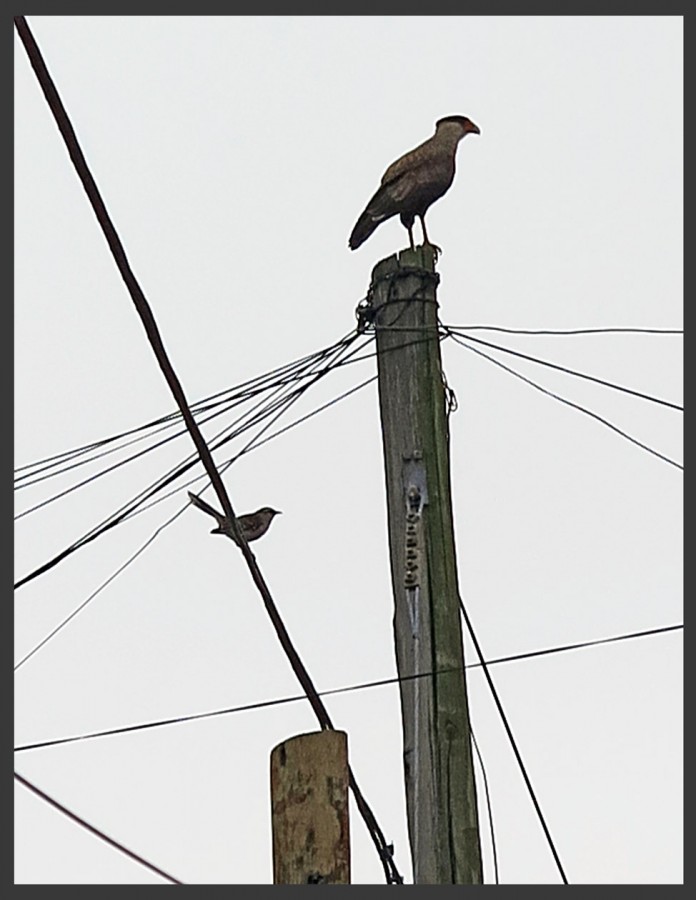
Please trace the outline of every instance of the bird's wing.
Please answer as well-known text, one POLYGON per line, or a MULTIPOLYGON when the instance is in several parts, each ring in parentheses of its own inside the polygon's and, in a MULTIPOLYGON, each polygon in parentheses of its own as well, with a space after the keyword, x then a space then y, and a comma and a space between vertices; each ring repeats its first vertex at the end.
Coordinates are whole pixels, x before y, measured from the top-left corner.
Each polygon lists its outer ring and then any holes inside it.
POLYGON ((432 139, 428 139, 419 146, 405 154, 389 166, 382 177, 381 184, 383 186, 392 183, 406 174, 420 167, 425 159, 429 156, 428 150, 432 139))
POLYGON ((246 515, 244 519, 243 528, 246 534, 247 531, 253 533, 259 529, 264 523, 264 518, 260 514, 260 510, 258 512, 246 515))
POLYGON ((382 184, 367 205, 365 213, 373 219, 381 221, 400 212, 402 208, 403 201, 408 197, 413 185, 413 172, 404 172, 401 176, 386 184, 382 184))

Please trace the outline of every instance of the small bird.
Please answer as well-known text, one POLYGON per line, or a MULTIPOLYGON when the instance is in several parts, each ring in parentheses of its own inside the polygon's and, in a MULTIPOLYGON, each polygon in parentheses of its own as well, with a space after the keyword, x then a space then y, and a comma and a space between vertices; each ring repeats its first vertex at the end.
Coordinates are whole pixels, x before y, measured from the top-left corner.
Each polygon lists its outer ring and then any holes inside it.
POLYGON ((415 249, 413 237, 413 226, 416 216, 421 220, 424 243, 431 246, 426 229, 424 216, 429 206, 446 192, 452 183, 455 172, 455 155, 459 141, 469 133, 480 134, 479 128, 467 117, 454 115, 442 118, 436 122, 436 130, 433 136, 389 166, 382 178, 380 186, 359 218, 349 238, 349 248, 354 251, 372 234, 379 224, 397 214, 408 231, 411 249, 415 249))
MULTIPOLYGON (((282 512, 268 507, 263 507, 255 512, 235 517, 239 528, 247 542, 253 541, 263 536, 268 529, 274 517, 282 512)), ((211 530, 211 534, 224 534, 230 537, 239 545, 228 518, 217 511, 205 501, 191 492, 187 492, 191 503, 216 519, 219 526, 211 530)))

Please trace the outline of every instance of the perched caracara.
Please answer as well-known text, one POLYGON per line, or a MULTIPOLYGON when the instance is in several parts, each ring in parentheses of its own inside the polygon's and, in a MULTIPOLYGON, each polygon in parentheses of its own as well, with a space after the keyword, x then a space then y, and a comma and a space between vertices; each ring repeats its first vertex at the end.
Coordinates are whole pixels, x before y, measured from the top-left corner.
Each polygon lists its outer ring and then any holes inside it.
POLYGON ((455 155, 459 141, 468 133, 480 134, 479 128, 467 117, 454 115, 437 120, 435 133, 432 137, 390 165, 382 177, 380 186, 359 218, 349 238, 349 246, 353 251, 362 244, 382 222, 397 214, 408 231, 411 249, 414 249, 413 226, 416 216, 421 220, 424 243, 430 244, 426 230, 424 216, 431 204, 445 193, 452 183, 455 172, 455 155))

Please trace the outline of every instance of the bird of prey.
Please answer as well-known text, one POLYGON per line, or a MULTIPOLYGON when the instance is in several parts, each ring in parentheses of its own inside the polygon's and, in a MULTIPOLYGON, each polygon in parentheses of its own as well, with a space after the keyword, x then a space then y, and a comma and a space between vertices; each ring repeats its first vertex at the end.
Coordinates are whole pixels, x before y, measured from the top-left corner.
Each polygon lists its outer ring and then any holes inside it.
POLYGON ((416 216, 421 220, 424 243, 430 245, 425 225, 425 213, 431 204, 445 193, 452 183, 455 172, 455 155, 459 141, 468 133, 481 134, 479 129, 468 117, 453 115, 437 120, 435 133, 432 137, 390 165, 382 177, 380 186, 359 218, 349 238, 349 246, 353 251, 360 246, 382 222, 397 214, 409 233, 410 247, 414 250, 413 227, 416 216))
MULTIPOLYGON (((273 518, 282 512, 268 507, 263 507, 255 512, 236 517, 237 525, 248 543, 263 536, 268 529, 273 518)), ((211 530, 211 534, 224 534, 230 537, 239 544, 232 529, 228 518, 217 511, 205 501, 191 492, 187 492, 191 503, 216 519, 219 526, 211 530)))

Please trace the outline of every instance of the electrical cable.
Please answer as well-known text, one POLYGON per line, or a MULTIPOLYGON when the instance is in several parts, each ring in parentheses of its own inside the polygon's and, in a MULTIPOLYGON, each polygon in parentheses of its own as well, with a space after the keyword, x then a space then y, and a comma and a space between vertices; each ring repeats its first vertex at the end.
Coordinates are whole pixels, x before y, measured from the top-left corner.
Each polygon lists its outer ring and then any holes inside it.
POLYGON ((569 884, 554 842, 538 801, 504 710, 490 673, 482 651, 471 622, 463 603, 460 597, 459 606, 463 617, 466 624, 492 695, 523 777, 553 857, 564 884, 569 884))
MULTIPOLYGON (((16 515, 15 518, 17 520, 55 501, 79 488, 87 485, 103 475, 108 473, 133 460, 140 457, 151 450, 157 449, 164 444, 175 437, 182 435, 186 431, 182 430, 175 435, 158 442, 144 450, 114 465, 102 470, 62 491, 40 502, 16 515)), ((145 506, 140 505, 153 493, 149 493, 145 496, 144 500, 137 504, 137 509, 134 501, 132 501, 133 505, 129 508, 128 506, 122 507, 100 525, 80 538, 69 548, 67 552, 71 552, 91 540, 108 527, 119 524, 137 514, 145 509, 150 508, 153 504, 149 504, 145 506), (118 514, 124 512, 123 516, 118 514)), ((366 345, 364 344, 341 359, 337 356, 335 362, 321 370, 318 374, 323 375, 330 371, 338 368, 374 357, 377 353, 373 352, 360 356, 352 355, 366 345)), ((168 475, 162 476, 165 480, 160 484, 160 488, 170 482, 180 474, 182 474, 197 462, 198 456, 194 454, 188 458, 188 462, 182 465, 180 469, 173 468, 168 475)), ((337 348, 344 351, 353 341, 356 337, 355 333, 345 337, 340 341, 325 350, 306 358, 315 363, 317 359, 312 359, 311 357, 327 356, 329 351, 337 348)), ((244 427, 231 434, 229 439, 239 436, 247 428, 259 421, 260 421, 260 416, 255 419, 248 421, 244 427)), ((108 438, 103 441, 93 443, 84 448, 73 451, 76 455, 86 449, 88 450, 112 440, 112 438, 108 438)), ((284 380, 278 383, 268 385, 263 390, 278 390, 288 383, 284 380)), ((269 415, 273 410, 271 406, 266 406, 260 415, 269 415)), ((92 458, 95 459, 110 453, 114 452, 118 449, 124 449, 122 448, 114 448, 92 458)), ((68 469, 64 469, 42 477, 38 481, 48 478, 67 470, 68 469)), ((232 424, 238 423, 244 420, 244 417, 250 415, 249 411, 235 420, 232 424)), ((314 372, 303 372, 302 377, 307 377, 318 375, 314 372)), ((301 386, 296 389, 299 395, 306 390, 307 386, 301 386)), ((231 427, 231 425, 226 428, 212 439, 217 439, 231 427)), ((227 441, 222 441, 214 445, 212 449, 216 449, 227 441)), ((137 441, 145 439, 146 435, 131 442, 127 442, 126 446, 137 441)), ((228 406, 214 415, 216 415, 227 411, 232 407, 228 406)), ((15 585, 16 589, 26 582, 23 580, 16 583, 15 585)), ((412 343, 417 343, 419 340, 407 342, 403 345, 398 346, 407 346, 412 343)), ((66 457, 70 451, 62 454, 58 454, 58 457, 66 457)), ((35 577, 35 574, 41 574, 41 571, 36 573, 30 573, 30 577, 35 577)), ((155 421, 157 424, 165 419, 161 418, 155 421)), ((127 434, 140 429, 131 429, 127 434)), ((298 374, 293 380, 298 380, 299 376, 298 374)), ((58 561, 62 561, 65 556, 62 556, 58 561)), ((211 415, 206 421, 215 417, 211 415)), ((314 376, 312 384, 317 380, 314 376)), ((390 350, 399 349, 395 347, 390 350)), ((81 465, 84 463, 79 463, 75 465, 81 465)), ((252 410, 257 407, 251 407, 252 410)), ((33 484, 37 482, 29 482, 33 484)), ((257 406, 261 405, 260 402, 257 406)), ((170 496, 171 494, 165 496, 170 496)))
MULTIPOLYGON (((653 396, 579 371, 508 348, 467 334, 466 339, 534 363, 545 366, 570 375, 597 383, 608 388, 635 396, 639 398, 683 412, 683 406, 653 396)), ((441 325, 446 334, 453 335, 458 332, 450 326, 441 325)))
POLYGON ((104 589, 136 559, 156 538, 186 510, 188 503, 156 529, 144 543, 123 563, 95 590, 26 654, 14 667, 15 672, 54 637, 104 589))
MULTIPOLYGON (((107 531, 143 511, 152 507, 158 501, 145 505, 149 499, 198 463, 197 454, 192 454, 185 463, 171 469, 148 489, 143 491, 133 499, 62 551, 32 571, 14 584, 15 590, 54 567, 74 552, 99 537, 107 531)), ((279 430, 269 437, 244 450, 248 452, 326 408, 375 380, 376 376, 372 376, 356 387, 352 388, 308 414, 279 430)), ((373 357, 375 352, 361 356, 350 357, 365 345, 353 349, 349 355, 317 373, 312 373, 315 381, 321 376, 336 368, 373 357)), ((261 421, 258 419, 212 446, 212 450, 216 450, 235 437, 239 436, 249 425, 261 421)), ((233 462, 242 455, 241 451, 224 464, 224 471, 233 462)), ((390 349, 395 350, 421 341, 418 339, 390 349)), ((307 387, 300 387, 290 401, 302 394, 307 387)), ((200 475, 184 484, 185 488, 198 480, 200 475)), ((160 499, 166 499, 179 489, 176 489, 160 499)), ((274 410, 266 408, 263 415, 267 415, 274 410)), ((344 349, 348 347, 350 342, 346 342, 344 349)), ((215 439, 227 429, 223 429, 215 439)))
POLYGON ((499 884, 499 879, 497 853, 496 841, 494 827, 491 801, 487 776, 483 759, 480 749, 476 740, 473 727, 470 722, 470 732, 473 746, 477 756, 482 774, 484 788, 491 841, 493 860, 495 884, 499 884))
MULTIPOLYGON (((27 515, 118 468, 129 463, 187 433, 185 428, 161 440, 102 470, 21 512, 14 517, 17 520, 27 515)), ((234 398, 234 402, 230 399, 201 408, 208 413, 212 405, 218 407, 205 418, 201 416, 200 424, 205 423, 229 411, 240 404, 256 397, 259 393, 274 392, 303 378, 307 378, 309 373, 298 368, 289 382, 287 375, 245 396, 234 398)), ((15 487, 15 491, 39 482, 123 449, 131 444, 147 439, 150 435, 143 435, 118 447, 114 447, 92 457, 40 476, 15 487)), ((342 349, 350 345, 356 339, 354 335, 337 344, 342 349)), ((156 429, 153 434, 170 427, 175 423, 171 422, 161 428, 156 429)), ((235 421, 241 421, 248 412, 235 421)), ((322 359, 326 351, 320 351, 322 359)), ((264 401, 259 401, 258 406, 264 401)), ((309 375, 313 374, 310 370, 309 375)))
MULTIPOLYGON (((15 468, 15 490, 19 490, 99 459, 142 441, 169 428, 182 418, 180 413, 173 413, 121 433, 26 465, 15 468), (95 449, 149 429, 151 433, 145 434, 75 463, 59 468, 67 459, 74 459, 95 449), (26 480, 50 469, 55 470, 32 481, 26 480), (22 475, 16 474, 31 468, 35 471, 22 475)), ((308 376, 299 366, 303 364, 312 364, 328 356, 331 351, 349 346, 355 338, 354 331, 329 347, 232 388, 226 389, 196 403, 196 413, 206 412, 217 407, 224 407, 215 414, 221 414, 265 391, 269 391, 308 376), (276 381, 261 386, 262 382, 275 373, 281 373, 276 381), (244 392, 242 388, 253 383, 257 386, 244 392), (211 401, 223 394, 229 394, 224 400, 211 401), (289 369, 296 366, 293 373, 289 369)), ((333 370, 375 357, 377 352, 373 351, 363 355, 338 359, 329 367, 333 370)), ((91 478, 73 487, 79 487, 109 471, 104 469, 91 478)), ((162 441, 149 447, 147 451, 158 448, 167 441, 162 441)), ((21 512, 16 518, 20 518, 35 508, 21 512)), ((185 434, 187 430, 183 429, 176 433, 177 437, 185 434)), ((212 415, 203 421, 209 421, 216 416, 212 415)), ((371 339, 362 344, 361 350, 371 339)), ((130 462, 130 458, 121 463, 130 462)))
MULTIPOLYGON (((317 693, 310 676, 292 642, 254 556, 237 522, 231 502, 211 454, 190 410, 184 391, 165 350, 158 327, 146 298, 130 266, 123 246, 85 159, 67 113, 25 18, 17 15, 14 22, 52 114, 63 138, 76 171, 82 183, 124 282, 130 294, 166 381, 178 405, 225 515, 231 524, 234 535, 283 649, 322 728, 333 728, 329 715, 317 693)), ((356 803, 374 843, 388 883, 403 883, 384 836, 349 767, 349 783, 356 803)))
MULTIPOLYGON (((192 714, 161 720, 114 728, 65 738, 61 738, 21 745, 14 748, 14 752, 19 752, 96 738, 110 736, 155 728, 225 715, 251 711, 281 705, 304 701, 305 695, 296 695, 277 698, 201 713, 192 714)), ((486 660, 485 665, 490 667, 498 664, 524 660, 536 657, 660 634, 683 629, 683 624, 678 624, 618 635, 612 637, 598 639, 486 660)), ((331 689, 319 692, 321 697, 394 685, 404 682, 431 677, 435 674, 444 674, 458 669, 453 668, 441 669, 438 673, 427 672, 403 676, 398 676, 331 689)), ((465 663, 465 669, 481 668, 482 662, 465 663)))
POLYGON ((454 329, 463 331, 478 330, 492 331, 513 334, 536 335, 575 335, 621 333, 668 334, 672 335, 683 334, 683 329, 670 329, 627 327, 603 327, 572 329, 519 329, 506 327, 486 325, 465 325, 463 326, 449 326, 454 329))
MULTIPOLYGON (((182 418, 180 413, 158 418, 151 422, 110 437, 15 469, 15 491, 90 463, 148 439, 174 426, 182 418), (104 447, 117 441, 122 442, 105 450, 104 447), (94 449, 100 450, 91 456, 86 455, 94 449), (87 457, 75 462, 80 456, 87 457)), ((305 367, 325 357, 331 350, 352 341, 352 335, 348 335, 332 346, 316 352, 310 356, 278 368, 254 379, 213 395, 194 404, 191 409, 198 415, 214 410, 212 414, 202 421, 208 421, 270 389, 301 377, 305 367), (275 376, 273 381, 268 382, 271 376, 275 376), (218 399, 224 394, 224 399, 218 399)), ((186 433, 186 429, 181 429, 172 437, 177 437, 186 433)), ((162 441, 148 449, 154 449, 167 441, 162 441)))
MULTIPOLYGON (((166 528, 188 508, 188 502, 154 532, 126 561, 74 610, 55 627, 16 664, 13 671, 16 671, 52 638, 56 635, 92 600, 134 561, 155 539, 166 528)), ((375 380, 376 376, 372 376, 358 385, 346 391, 307 414, 278 430, 252 446, 248 446, 220 467, 222 473, 244 453, 253 450, 322 411, 360 389, 375 380)), ((140 513, 178 492, 182 489, 178 488, 171 492, 127 515, 121 522, 140 513)), ((198 481, 201 476, 197 476, 182 487, 185 487, 198 481)))
MULTIPOLYGON (((142 491, 133 499, 121 507, 104 521, 87 532, 63 550, 16 582, 15 589, 17 589, 55 566, 74 552, 122 522, 132 517, 137 509, 153 496, 198 464, 198 455, 194 453, 189 456, 185 462, 177 465, 162 476, 150 487, 142 491)), ((228 426, 213 439, 217 441, 212 447, 213 452, 240 435, 249 427, 275 411, 276 405, 264 408, 258 416, 224 438, 219 437, 232 426, 228 426)), ((288 403, 294 402, 301 397, 310 385, 299 387, 289 398, 288 403)), ((314 383, 330 371, 330 366, 318 373, 312 373, 314 383)), ((309 418, 311 414, 304 417, 309 418)))
POLYGON ((465 341, 454 334, 450 334, 451 339, 468 350, 479 355, 543 393, 597 420, 627 440, 682 471, 684 466, 642 442, 620 429, 608 420, 588 409, 565 398, 545 388, 513 369, 509 367, 477 348, 468 345, 465 341))
POLYGON ((49 795, 15 771, 14 778, 26 788, 76 823, 119 851, 174 884, 180 884, 184 883, 109 836, 99 829, 92 825, 49 795))

